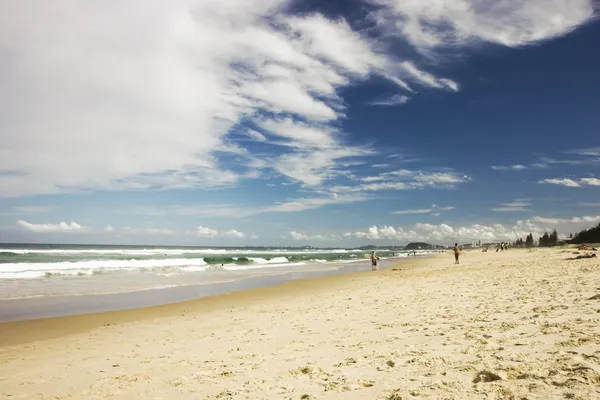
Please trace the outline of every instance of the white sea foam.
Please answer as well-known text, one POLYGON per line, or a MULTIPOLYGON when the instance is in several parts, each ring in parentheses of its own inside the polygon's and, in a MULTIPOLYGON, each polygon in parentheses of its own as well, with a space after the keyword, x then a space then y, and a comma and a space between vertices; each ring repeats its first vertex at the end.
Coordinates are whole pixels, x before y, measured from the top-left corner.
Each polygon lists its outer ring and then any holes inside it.
POLYGON ((268 260, 263 258, 257 258, 249 257, 247 258, 255 264, 263 265, 268 264, 276 264, 287 263, 289 260, 285 257, 275 257, 271 259, 268 260))
POLYGON ((247 265, 224 265, 223 268, 224 270, 233 271, 238 271, 258 269, 268 268, 287 267, 292 267, 306 265, 302 262, 292 263, 286 262, 288 263, 281 263, 259 264, 255 265, 251 264, 247 265))
POLYGON ((28 279, 40 277, 50 274, 73 275, 90 275, 96 272, 124 270, 158 269, 163 268, 187 268, 191 271, 204 271, 207 267, 206 262, 201 258, 195 259, 171 259, 149 260, 97 260, 70 262, 40 263, 6 263, 0 264, 0 279, 28 279))

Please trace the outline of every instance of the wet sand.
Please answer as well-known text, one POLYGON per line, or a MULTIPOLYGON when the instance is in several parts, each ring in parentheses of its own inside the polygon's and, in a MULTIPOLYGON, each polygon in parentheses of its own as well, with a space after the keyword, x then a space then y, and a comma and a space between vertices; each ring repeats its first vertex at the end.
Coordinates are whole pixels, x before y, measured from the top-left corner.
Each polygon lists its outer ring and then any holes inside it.
POLYGON ((289 399, 401 399, 426 398, 453 399, 600 399, 600 259, 571 260, 574 250, 539 250, 529 251, 514 250, 502 253, 465 252, 460 266, 454 266, 451 253, 402 263, 399 269, 292 281, 281 285, 150 308, 0 324, 0 398, 21 399, 289 399))

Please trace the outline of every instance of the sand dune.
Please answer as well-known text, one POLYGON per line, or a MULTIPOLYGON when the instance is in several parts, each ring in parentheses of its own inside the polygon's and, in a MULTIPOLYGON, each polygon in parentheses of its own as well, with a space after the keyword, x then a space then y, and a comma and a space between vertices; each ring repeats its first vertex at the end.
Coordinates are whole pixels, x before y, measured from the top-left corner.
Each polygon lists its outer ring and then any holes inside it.
POLYGON ((4 342, 0 350, 0 398, 13 399, 417 399, 600 399, 600 259, 566 260, 574 255, 572 250, 514 250, 503 253, 465 253, 460 266, 454 266, 451 253, 400 265, 398 271, 389 270, 326 278, 307 282, 294 282, 275 288, 222 296, 206 301, 197 301, 145 310, 61 319, 60 326, 53 320, 0 324, 4 342))

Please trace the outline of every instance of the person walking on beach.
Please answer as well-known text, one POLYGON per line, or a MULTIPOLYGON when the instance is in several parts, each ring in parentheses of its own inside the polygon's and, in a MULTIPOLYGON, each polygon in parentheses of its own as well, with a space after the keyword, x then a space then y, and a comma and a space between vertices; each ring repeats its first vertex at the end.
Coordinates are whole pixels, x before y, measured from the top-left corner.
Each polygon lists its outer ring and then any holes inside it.
POLYGON ((459 261, 460 249, 457 242, 456 244, 455 242, 454 250, 455 260, 455 264, 459 264, 459 261))
POLYGON ((372 267, 372 271, 378 270, 377 269, 377 261, 376 252, 377 251, 373 250, 371 255, 372 267))

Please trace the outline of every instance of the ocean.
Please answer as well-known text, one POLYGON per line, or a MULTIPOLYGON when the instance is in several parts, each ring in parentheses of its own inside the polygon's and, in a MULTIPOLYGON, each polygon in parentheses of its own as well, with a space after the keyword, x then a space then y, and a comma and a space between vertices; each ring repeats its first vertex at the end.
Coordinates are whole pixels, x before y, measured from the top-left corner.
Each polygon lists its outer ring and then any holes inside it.
MULTIPOLYGON (((0 248, 0 299, 36 296, 113 293, 178 286, 222 282, 259 276, 295 272, 311 272, 336 270, 353 263, 359 263, 369 266, 369 250, 351 249, 248 248, 135 246, 73 245, 3 244, 0 248)), ((383 259, 407 256, 406 251, 377 250, 377 255, 383 259)))

